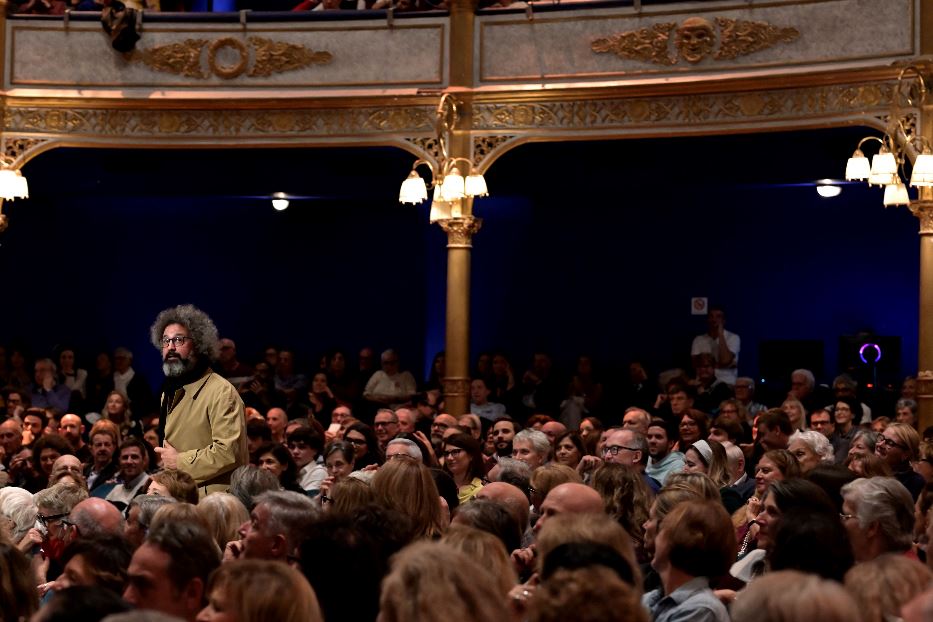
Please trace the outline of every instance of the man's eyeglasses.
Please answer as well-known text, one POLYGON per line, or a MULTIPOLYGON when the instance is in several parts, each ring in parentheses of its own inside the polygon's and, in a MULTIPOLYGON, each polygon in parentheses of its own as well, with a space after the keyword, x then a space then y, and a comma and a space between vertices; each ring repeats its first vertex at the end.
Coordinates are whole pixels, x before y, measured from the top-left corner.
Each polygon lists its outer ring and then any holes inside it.
POLYGON ((192 337, 181 335, 177 335, 173 337, 163 337, 161 340, 161 344, 163 348, 169 347, 172 343, 177 347, 184 345, 188 341, 193 341, 192 337))
POLYGON ((68 522, 64 520, 69 516, 69 513, 65 513, 61 514, 46 516, 40 513, 37 513, 36 520, 45 527, 48 528, 49 524, 57 520, 61 520, 64 524, 68 522))
POLYGON ((625 446, 617 445, 613 445, 604 447, 603 452, 605 454, 607 453, 613 455, 613 456, 618 455, 621 450, 626 450, 634 452, 640 450, 637 448, 633 448, 625 446))
POLYGON ((396 425, 398 424, 398 420, 394 420, 392 421, 378 421, 374 422, 374 427, 378 428, 381 427, 385 427, 391 425, 396 425))

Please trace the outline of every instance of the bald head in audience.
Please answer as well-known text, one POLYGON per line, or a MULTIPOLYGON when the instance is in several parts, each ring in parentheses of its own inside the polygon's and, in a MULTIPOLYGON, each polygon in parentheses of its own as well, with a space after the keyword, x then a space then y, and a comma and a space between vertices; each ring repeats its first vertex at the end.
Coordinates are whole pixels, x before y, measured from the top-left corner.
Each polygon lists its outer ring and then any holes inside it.
POLYGON ((596 514, 604 512, 604 503, 598 492, 586 485, 577 483, 566 483, 557 486, 550 491, 541 506, 541 515, 534 528, 535 533, 539 533, 549 518, 555 516, 563 514, 586 514, 591 513, 596 514))
POLYGON ((475 498, 484 498, 492 500, 502 504, 515 518, 523 531, 528 528, 529 514, 529 505, 528 500, 524 493, 517 487, 511 484, 503 482, 491 482, 480 489, 475 498))
POLYGON ((85 537, 102 533, 123 535, 124 529, 124 519, 120 511, 112 503, 100 498, 90 497, 75 505, 70 515, 70 519, 77 528, 79 535, 85 537))

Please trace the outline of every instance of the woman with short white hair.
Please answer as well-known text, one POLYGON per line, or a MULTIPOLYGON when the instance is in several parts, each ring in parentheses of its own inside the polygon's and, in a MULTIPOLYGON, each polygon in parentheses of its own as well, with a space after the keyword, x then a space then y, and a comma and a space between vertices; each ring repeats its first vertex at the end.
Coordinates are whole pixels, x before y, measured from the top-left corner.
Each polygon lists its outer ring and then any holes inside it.
POLYGON ((788 451, 797 458, 802 472, 806 473, 821 464, 832 464, 835 458, 834 449, 825 435, 815 431, 797 431, 789 437, 788 451))

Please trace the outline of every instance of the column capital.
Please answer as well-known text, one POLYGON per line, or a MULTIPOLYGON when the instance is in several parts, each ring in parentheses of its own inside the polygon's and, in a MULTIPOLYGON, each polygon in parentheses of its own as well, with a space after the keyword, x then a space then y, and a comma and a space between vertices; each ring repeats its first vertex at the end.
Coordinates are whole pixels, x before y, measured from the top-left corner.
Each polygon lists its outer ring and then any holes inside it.
MULTIPOLYGON (((442 380, 443 393, 446 399, 452 396, 470 396, 470 391, 471 379, 467 377, 444 377, 442 380)), ((470 403, 468 399, 466 403, 470 403)))
POLYGON ((480 229, 482 225, 482 219, 471 216, 464 216, 460 217, 437 220, 438 225, 447 233, 448 239, 448 248, 472 248, 472 238, 480 229))
POLYGON ((933 200, 918 199, 910 202, 909 207, 910 211, 917 217, 920 223, 919 233, 922 235, 929 235, 933 234, 933 200))

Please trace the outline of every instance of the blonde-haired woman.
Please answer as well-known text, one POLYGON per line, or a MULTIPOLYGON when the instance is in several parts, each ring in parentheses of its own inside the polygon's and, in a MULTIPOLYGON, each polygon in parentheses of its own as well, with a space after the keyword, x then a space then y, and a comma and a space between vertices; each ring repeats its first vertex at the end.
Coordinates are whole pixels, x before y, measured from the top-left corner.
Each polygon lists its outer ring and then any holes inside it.
POLYGON ((398 459, 392 460, 382 466, 373 478, 372 487, 376 502, 385 507, 401 512, 412 519, 415 537, 439 537, 447 527, 443 523, 441 510, 440 495, 430 471, 422 463, 412 460, 398 459))
POLYGON ((210 577, 208 588, 208 603, 197 617, 198 622, 264 622, 273 620, 277 622, 324 622, 315 592, 299 571, 279 562, 251 560, 242 560, 221 565, 210 577))

